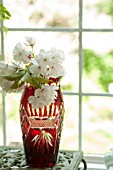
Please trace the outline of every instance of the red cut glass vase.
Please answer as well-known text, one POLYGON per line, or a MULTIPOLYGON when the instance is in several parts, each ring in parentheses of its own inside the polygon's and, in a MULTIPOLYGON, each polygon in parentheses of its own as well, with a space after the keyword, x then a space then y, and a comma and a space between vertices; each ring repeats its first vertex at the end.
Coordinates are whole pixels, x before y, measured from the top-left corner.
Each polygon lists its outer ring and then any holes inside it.
POLYGON ((36 89, 30 86, 26 85, 26 86, 22 94, 20 105, 20 120, 22 132, 23 143, 25 154, 27 165, 30 167, 35 167, 39 168, 52 167, 56 164, 57 160, 61 135, 62 125, 63 125, 64 109, 64 105, 62 93, 60 87, 60 85, 57 91, 57 98, 55 99, 55 103, 52 103, 48 106, 44 106, 41 110, 41 108, 34 109, 31 104, 28 103, 28 98, 32 95, 33 95, 36 89))

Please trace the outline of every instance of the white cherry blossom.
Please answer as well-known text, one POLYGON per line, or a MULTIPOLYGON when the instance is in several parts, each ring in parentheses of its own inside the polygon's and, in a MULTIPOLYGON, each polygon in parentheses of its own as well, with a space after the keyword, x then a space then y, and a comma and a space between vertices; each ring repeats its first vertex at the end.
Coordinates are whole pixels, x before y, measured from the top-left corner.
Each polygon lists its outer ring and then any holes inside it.
POLYGON ((1 76, 6 75, 4 76, 12 75, 19 69, 19 65, 17 66, 18 65, 13 63, 12 65, 6 64, 5 63, 1 61, 0 64, 0 74, 1 76))
POLYGON ((28 99, 29 103, 32 104, 33 108, 39 108, 37 107, 42 108, 44 105, 44 100, 41 99, 41 97, 42 89, 36 89, 35 92, 34 96, 30 96, 28 99))
POLYGON ((21 60, 21 62, 22 60, 24 64, 30 63, 31 61, 31 59, 32 51, 24 51, 21 57, 22 57, 21 60))
POLYGON ((49 76, 49 77, 58 78, 56 77, 64 76, 65 75, 65 71, 62 65, 61 64, 57 64, 55 65, 51 65, 53 66, 49 67, 49 74, 48 72, 49 76))
POLYGON ((6 64, 2 61, 0 61, 0 86, 1 86, 4 79, 3 76, 5 72, 8 65, 6 64))
POLYGON ((35 92, 34 96, 30 96, 28 99, 29 103, 32 104, 33 108, 39 108, 37 107, 42 108, 44 107, 42 106, 47 106, 52 103, 54 103, 57 96, 57 94, 56 90, 60 89, 59 88, 58 86, 53 86, 43 85, 41 89, 36 89, 35 92))
POLYGON ((46 52, 45 50, 41 49, 38 56, 35 56, 35 60, 42 66, 45 67, 46 66, 47 67, 50 63, 51 58, 49 58, 53 56, 51 56, 52 54, 48 51, 46 52))
POLYGON ((29 71, 36 77, 40 76, 41 75, 46 76, 47 72, 47 70, 45 66, 44 68, 37 63, 37 64, 32 65, 29 67, 29 71))
MULTIPOLYGON (((65 72, 63 66, 61 65, 64 60, 64 54, 62 50, 57 50, 54 48, 52 48, 51 51, 46 51, 42 49, 40 51, 38 56, 35 56, 34 60, 38 62, 36 63, 39 63, 41 70, 39 71, 43 70, 42 73, 43 71, 42 75, 43 75, 49 78, 49 77, 53 77, 56 78, 60 76, 64 76, 65 72)), ((36 75, 35 73, 39 72, 38 71, 36 67, 32 67, 34 68, 34 74, 36 75)))
POLYGON ((0 75, 3 76, 10 76, 14 74, 19 68, 20 67, 15 64, 10 65, 6 64, 7 65, 2 66, 4 65, 0 65, 0 75))
POLYGON ((57 63, 61 64, 63 64, 61 63, 65 60, 65 56, 63 51, 61 50, 56 50, 55 48, 51 48, 52 57, 51 58, 51 62, 55 64, 59 64, 57 63))
POLYGON ((14 48, 13 51, 13 56, 16 61, 16 57, 18 59, 22 54, 24 50, 24 48, 21 43, 17 43, 14 48))
POLYGON ((5 71, 4 72, 5 77, 6 76, 13 75, 17 70, 18 69, 14 66, 8 65, 5 71))
POLYGON ((14 61, 12 63, 13 67, 14 67, 18 70, 20 68, 25 69, 25 64, 23 63, 21 63, 17 61, 18 62, 14 61))
POLYGON ((47 106, 52 103, 54 103, 57 96, 57 94, 56 90, 60 89, 59 88, 58 86, 49 86, 45 85, 44 87, 43 85, 43 90, 41 96, 42 94, 42 99, 44 100, 44 104, 47 106))
POLYGON ((28 46, 34 46, 36 43, 36 39, 32 37, 26 37, 25 36, 26 40, 25 44, 28 46))
POLYGON ((32 52, 30 51, 26 51, 24 47, 23 47, 21 43, 20 43, 16 44, 16 46, 14 48, 13 52, 13 56, 14 60, 21 63, 21 62, 25 63, 25 64, 30 62, 31 60, 30 55, 31 57, 32 52))

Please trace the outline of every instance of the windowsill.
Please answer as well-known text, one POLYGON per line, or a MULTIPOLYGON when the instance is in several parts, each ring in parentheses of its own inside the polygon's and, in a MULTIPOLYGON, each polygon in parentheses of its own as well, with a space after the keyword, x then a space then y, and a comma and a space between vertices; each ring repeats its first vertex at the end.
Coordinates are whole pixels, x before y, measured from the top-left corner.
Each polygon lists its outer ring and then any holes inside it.
POLYGON ((84 154, 84 157, 87 163, 87 166, 88 170, 107 170, 107 169, 104 162, 104 155, 96 155, 88 154, 84 154))
POLYGON ((105 165, 99 164, 95 164, 87 163, 87 166, 88 170, 107 170, 105 165))
MULTIPOLYGON (((104 155, 99 155, 87 154, 83 154, 83 158, 84 158, 87 164, 87 170, 107 170, 107 169, 104 162, 104 155)), ((83 166, 82 162, 81 165, 80 163, 81 167, 83 166)), ((14 148, 19 148, 15 146, 14 148)), ((71 151, 69 152, 73 152, 75 151, 71 151)))

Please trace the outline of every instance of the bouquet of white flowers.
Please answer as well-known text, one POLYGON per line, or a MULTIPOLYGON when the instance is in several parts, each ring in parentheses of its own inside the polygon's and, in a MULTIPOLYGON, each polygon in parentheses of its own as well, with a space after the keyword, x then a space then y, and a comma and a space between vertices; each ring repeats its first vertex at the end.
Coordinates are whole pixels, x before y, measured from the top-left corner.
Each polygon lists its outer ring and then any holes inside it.
POLYGON ((34 96, 30 96, 29 99, 29 103, 31 103, 32 104, 34 108, 38 107, 42 108, 44 105, 46 106, 50 104, 50 103, 54 103, 54 99, 56 98, 56 91, 59 87, 55 85, 52 84, 52 79, 50 78, 56 78, 64 76, 65 72, 65 71, 62 64, 64 60, 64 52, 61 50, 56 50, 55 48, 51 48, 51 50, 47 51, 43 49, 40 50, 38 55, 35 55, 33 48, 36 43, 36 42, 35 38, 30 37, 26 37, 26 40, 24 44, 18 43, 16 45, 13 50, 13 60, 10 65, 4 62, 5 61, 0 61, 0 85, 3 91, 8 92, 16 92, 20 91, 25 88, 24 87, 26 83, 33 87, 34 88, 36 88, 34 96), (42 99, 45 98, 45 93, 46 95, 46 101, 42 99), (29 48, 30 46, 30 50, 26 50, 29 48))

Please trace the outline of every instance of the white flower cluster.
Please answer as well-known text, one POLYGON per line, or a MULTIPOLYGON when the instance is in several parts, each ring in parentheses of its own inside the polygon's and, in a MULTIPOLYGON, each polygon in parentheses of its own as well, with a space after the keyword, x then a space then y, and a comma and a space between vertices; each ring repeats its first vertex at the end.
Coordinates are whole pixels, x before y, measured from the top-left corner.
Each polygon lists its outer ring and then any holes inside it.
POLYGON ((34 96, 30 96, 28 99, 29 103, 32 104, 33 108, 39 108, 37 107, 43 108, 43 106, 47 106, 51 103, 54 103, 55 98, 56 100, 57 94, 56 90, 60 89, 59 88, 58 86, 51 86, 43 85, 41 89, 36 89, 35 92, 34 96))
POLYGON ((22 89, 24 86, 20 87, 15 88, 17 89, 14 88, 10 89, 15 83, 15 81, 12 77, 11 81, 7 78, 13 75, 18 71, 20 66, 18 64, 14 63, 12 64, 14 65, 9 65, 2 61, 0 61, 0 85, 3 91, 8 92, 6 91, 11 92, 16 92, 22 89))
POLYGON ((64 60, 64 55, 63 51, 59 50, 57 50, 54 48, 53 47, 50 51, 46 51, 42 49, 40 50, 39 54, 35 56, 33 62, 32 60, 33 65, 31 65, 29 69, 31 70, 29 71, 35 75, 33 76, 39 76, 41 75, 45 77, 51 77, 56 78, 60 76, 63 76, 65 73, 64 69, 62 65, 62 63, 64 60))
POLYGON ((5 63, 5 62, 1 61, 0 64, 0 85, 3 91, 8 92, 16 92, 23 89, 26 83, 35 88, 36 88, 34 96, 29 97, 29 103, 31 103, 32 104, 34 108, 38 107, 42 108, 44 105, 46 106, 50 104, 50 103, 54 103, 56 96, 57 95, 56 90, 58 90, 58 86, 48 85, 52 80, 49 79, 54 78, 58 78, 64 76, 65 72, 65 71, 62 64, 63 64, 64 58, 64 52, 61 50, 55 50, 57 49, 53 48, 52 47, 50 51, 46 51, 43 49, 40 50, 38 55, 34 55, 33 48, 36 43, 36 42, 35 38, 31 37, 26 37, 26 41, 23 46, 21 43, 17 43, 14 48, 13 51, 13 58, 14 60, 11 65, 5 63), (30 50, 27 49, 30 48, 30 50))
MULTIPOLYGON (((26 51, 24 47, 23 47, 21 43, 18 43, 15 47, 13 51, 13 54, 14 60, 20 63, 22 63, 23 61, 24 64, 31 63, 33 64, 29 67, 29 71, 35 76, 40 76, 40 75, 48 78, 51 77, 56 78, 65 74, 64 68, 63 68, 62 64, 65 58, 64 56, 64 52, 61 50, 56 50, 55 48, 51 48, 51 50, 50 51, 46 51, 43 49, 41 49, 38 55, 36 55, 32 58, 33 51, 26 51)), ((26 45, 29 46, 33 47, 35 45, 36 41, 35 39, 30 37, 26 37, 26 45)))

